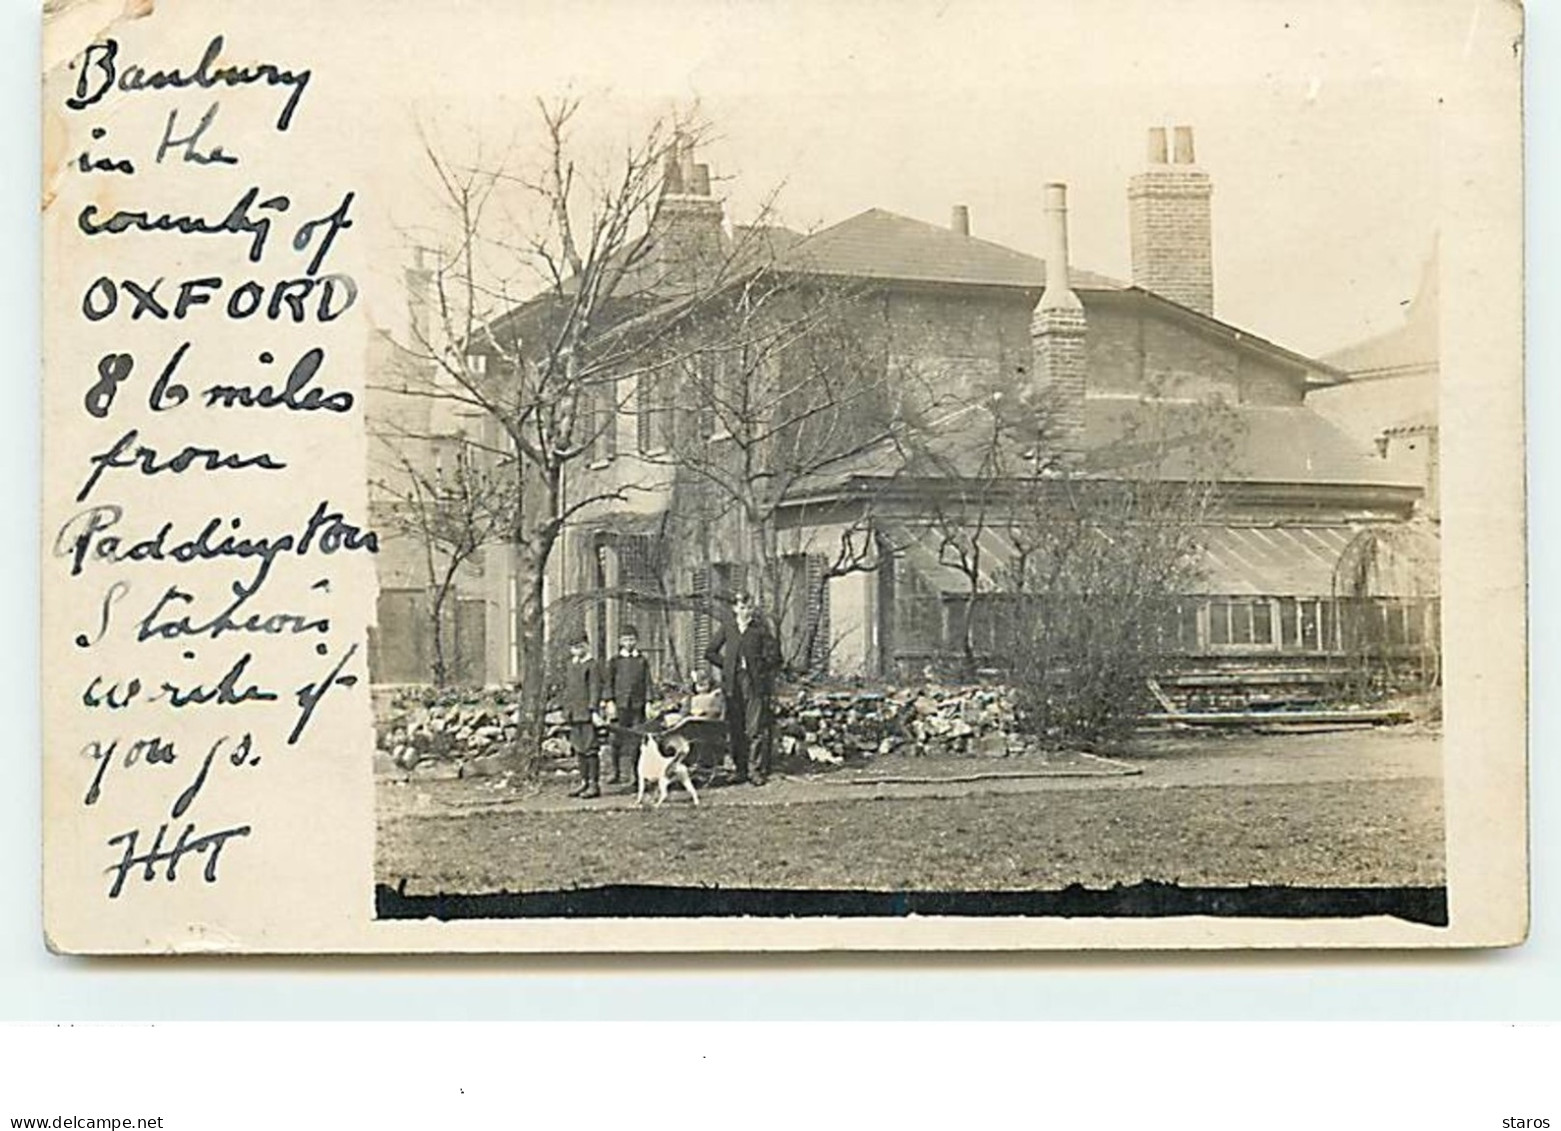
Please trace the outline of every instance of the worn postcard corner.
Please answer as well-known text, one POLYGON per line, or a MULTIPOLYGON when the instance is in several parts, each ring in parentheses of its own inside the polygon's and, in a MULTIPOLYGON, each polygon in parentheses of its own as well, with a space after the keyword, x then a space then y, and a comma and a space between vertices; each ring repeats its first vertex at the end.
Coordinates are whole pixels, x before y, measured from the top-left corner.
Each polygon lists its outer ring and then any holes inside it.
POLYGON ((45 938, 60 953, 1419 948, 1515 945, 1527 929, 1519 7, 1468 3, 931 4, 733 8, 707 3, 320 5, 79 0, 48 5, 43 39, 45 938))

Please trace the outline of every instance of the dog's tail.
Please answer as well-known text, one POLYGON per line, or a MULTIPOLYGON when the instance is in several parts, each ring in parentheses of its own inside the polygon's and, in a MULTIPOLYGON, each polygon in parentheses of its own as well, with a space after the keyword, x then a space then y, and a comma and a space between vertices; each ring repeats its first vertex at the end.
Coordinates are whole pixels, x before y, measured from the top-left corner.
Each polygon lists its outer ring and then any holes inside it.
POLYGON ((684 764, 689 756, 692 748, 689 739, 685 736, 675 734, 662 737, 659 742, 663 749, 671 754, 669 768, 684 764))

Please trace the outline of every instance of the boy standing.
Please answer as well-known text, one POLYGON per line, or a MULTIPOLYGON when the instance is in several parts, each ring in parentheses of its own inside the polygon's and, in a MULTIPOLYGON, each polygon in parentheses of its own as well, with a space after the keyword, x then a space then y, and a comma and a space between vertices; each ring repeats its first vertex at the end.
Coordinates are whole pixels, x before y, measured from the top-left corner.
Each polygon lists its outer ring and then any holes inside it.
POLYGON ((594 716, 602 692, 599 668, 592 657, 590 640, 583 635, 570 644, 570 660, 565 668, 562 702, 571 748, 575 755, 582 783, 568 795, 585 799, 600 797, 600 756, 597 751, 597 728, 594 716))
POLYGON ((634 731, 644 726, 649 695, 650 671, 647 658, 639 651, 637 628, 625 625, 620 634, 619 651, 608 663, 604 692, 607 699, 605 716, 618 724, 612 736, 612 774, 608 784, 615 784, 621 781, 621 763, 626 758, 629 766, 627 780, 633 784, 637 774, 637 748, 639 737, 634 731))

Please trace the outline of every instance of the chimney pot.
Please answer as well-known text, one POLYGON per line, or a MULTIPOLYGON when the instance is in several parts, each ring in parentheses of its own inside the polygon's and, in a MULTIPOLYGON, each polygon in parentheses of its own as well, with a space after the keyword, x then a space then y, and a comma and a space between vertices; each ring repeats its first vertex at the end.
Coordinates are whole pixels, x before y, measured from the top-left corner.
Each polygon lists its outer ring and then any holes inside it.
POLYGON ((967 237, 971 234, 970 223, 970 215, 968 206, 961 204, 953 205, 951 217, 951 228, 956 234, 967 237))
POLYGON ((1205 314, 1214 314, 1211 198, 1213 185, 1207 172, 1195 164, 1192 127, 1180 125, 1173 130, 1151 129, 1150 164, 1130 179, 1128 189, 1133 284, 1205 314), (1174 163, 1165 163, 1164 151, 1156 152, 1156 135, 1162 144, 1168 132, 1173 136, 1174 163))
POLYGON ((1165 128, 1157 127, 1148 129, 1147 162, 1152 165, 1162 165, 1167 163, 1167 137, 1165 128))
POLYGON ((700 163, 693 165, 688 191, 693 195, 702 196, 710 196, 710 177, 708 164, 700 163))

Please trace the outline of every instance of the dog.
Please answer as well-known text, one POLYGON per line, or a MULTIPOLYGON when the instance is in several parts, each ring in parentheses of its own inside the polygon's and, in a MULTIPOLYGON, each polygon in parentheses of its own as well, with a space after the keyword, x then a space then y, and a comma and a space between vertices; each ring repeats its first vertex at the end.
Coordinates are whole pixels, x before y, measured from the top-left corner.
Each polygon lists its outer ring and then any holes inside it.
POLYGON ((670 786, 675 782, 681 785, 690 796, 695 806, 699 806, 699 798, 688 769, 684 762, 690 751, 690 744, 685 736, 670 734, 657 738, 651 735, 645 735, 640 744, 638 762, 638 788, 636 806, 643 804, 648 784, 655 784, 659 790, 654 805, 659 806, 665 802, 670 786))

